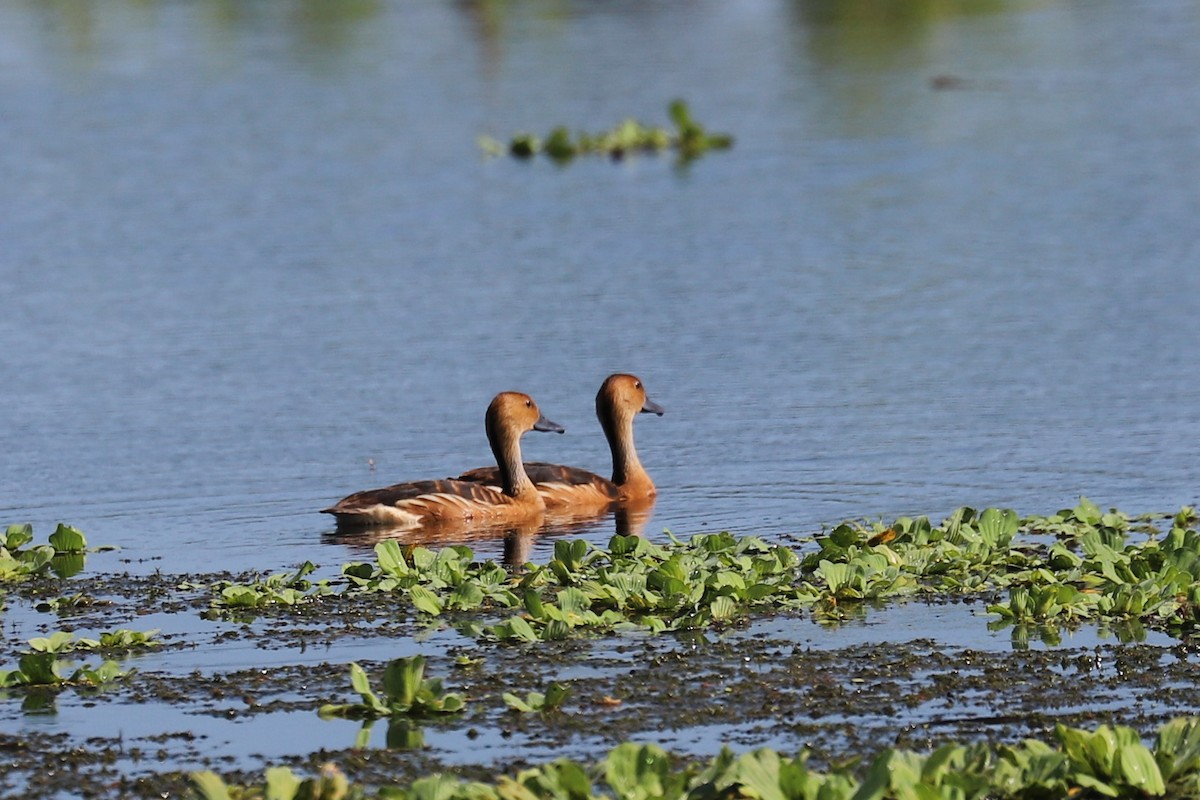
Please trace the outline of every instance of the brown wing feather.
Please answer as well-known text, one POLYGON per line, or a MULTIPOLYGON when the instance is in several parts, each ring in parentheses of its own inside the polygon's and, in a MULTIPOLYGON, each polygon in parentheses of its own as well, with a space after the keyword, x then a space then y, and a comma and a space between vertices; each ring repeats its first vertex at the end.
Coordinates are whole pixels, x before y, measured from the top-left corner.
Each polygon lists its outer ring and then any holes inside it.
MULTIPOLYGON (((607 498, 616 501, 619 497, 619 488, 609 480, 592 472, 578 468, 542 462, 525 462, 524 466, 527 474, 548 502, 565 503, 573 496, 590 500, 607 498)), ((500 475, 498 467, 484 467, 471 470, 458 476, 457 480, 496 486, 500 485, 500 475)))
POLYGON ((355 493, 343 499, 333 506, 322 510, 322 512, 338 515, 343 514, 354 514, 376 506, 397 506, 406 501, 428 495, 439 494, 453 495, 482 504, 496 503, 496 493, 480 483, 448 479, 446 480, 426 480, 403 483, 377 489, 367 490, 355 493))

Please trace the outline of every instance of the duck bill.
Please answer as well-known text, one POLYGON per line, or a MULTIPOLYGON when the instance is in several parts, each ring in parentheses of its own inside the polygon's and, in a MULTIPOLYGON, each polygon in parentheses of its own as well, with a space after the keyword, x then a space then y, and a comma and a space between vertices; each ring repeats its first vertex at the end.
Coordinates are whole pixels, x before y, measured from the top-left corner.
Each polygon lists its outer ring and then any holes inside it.
POLYGON ((664 410, 661 406, 647 398, 643 406, 640 411, 640 413, 653 413, 659 416, 664 415, 664 410))
POLYGON ((565 427, 547 419, 544 415, 540 415, 532 428, 536 431, 546 432, 565 433, 565 427))

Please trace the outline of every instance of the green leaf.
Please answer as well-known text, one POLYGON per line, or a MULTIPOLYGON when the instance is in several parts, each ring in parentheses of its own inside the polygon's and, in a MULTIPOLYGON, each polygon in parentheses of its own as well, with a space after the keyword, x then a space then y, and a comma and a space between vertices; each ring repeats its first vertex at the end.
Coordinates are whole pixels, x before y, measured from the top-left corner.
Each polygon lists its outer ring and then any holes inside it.
POLYGON ((193 772, 190 777, 194 786, 204 800, 232 800, 226 785, 218 775, 211 771, 193 772))
POLYGON ((77 529, 60 523, 57 527, 55 532, 50 535, 48 540, 50 545, 55 549, 56 553, 77 553, 86 551, 87 544, 84 535, 77 529))
POLYGON ((1014 510, 1001 510, 994 508, 988 508, 983 511, 980 517, 978 525, 979 531, 985 542, 992 548, 1007 547, 1013 536, 1017 532, 1019 525, 1019 518, 1014 510))
POLYGON ((61 653, 70 650, 75 637, 73 633, 60 631, 52 634, 48 637, 44 638, 35 638, 29 640, 29 645, 35 652, 50 653, 61 653))
POLYGON ((571 635, 572 625, 563 620, 555 619, 551 619, 544 627, 540 638, 544 641, 560 641, 568 639, 571 635))
POLYGON ((544 705, 546 709, 551 710, 560 708, 570 694, 570 686, 556 682, 551 684, 546 688, 544 705))
POLYGON ((710 607, 713 620, 727 620, 732 619, 738 614, 738 604, 731 598, 727 596, 721 596, 712 601, 710 607))
POLYGON ((547 613, 539 593, 534 590, 527 590, 523 596, 523 603, 525 608, 532 618, 543 622, 547 617, 547 613))
POLYGON ((422 687, 425 665, 425 658, 419 654, 411 657, 392 660, 385 668, 383 682, 386 695, 392 706, 407 710, 413 706, 422 687))
POLYGON ((409 800, 450 800, 457 795, 460 784, 459 780, 451 775, 438 774, 416 780, 411 785, 409 793, 409 800))
POLYGON ((535 642, 539 640, 537 635, 527 621, 520 617, 514 616, 505 623, 508 627, 511 636, 521 639, 527 642, 535 642))
POLYGON ((586 594, 578 588, 572 587, 558 591, 556 598, 558 607, 566 614, 580 615, 587 611, 590 607, 590 602, 586 594))
POLYGON ((742 756, 736 763, 736 775, 739 783, 760 800, 790 800, 784 795, 780 785, 780 758, 775 752, 764 748, 742 756))
POLYGON ((380 569, 389 575, 402 576, 409 574, 410 570, 401 550, 399 543, 391 539, 377 543, 374 549, 380 569))
POLYGON ((646 800, 663 797, 666 779, 669 768, 668 756, 662 749, 652 745, 641 745, 633 743, 624 743, 613 749, 604 763, 606 780, 618 800, 646 800))
POLYGON ((1150 795, 1163 795, 1166 790, 1163 777, 1155 760, 1149 749, 1139 742, 1129 742, 1122 747, 1119 754, 1119 762, 1121 773, 1127 783, 1150 795))
POLYGON ((1184 773, 1200 771, 1200 717, 1173 719, 1159 730, 1154 750, 1160 770, 1166 779, 1171 780, 1184 773))
POLYGON ((34 685, 55 685, 60 683, 64 680, 59 673, 58 664, 55 654, 48 652, 36 652, 23 655, 18 659, 18 667, 20 671, 26 678, 26 683, 34 685))
POLYGON ((415 608, 422 612, 429 614, 436 617, 442 613, 443 607, 440 598, 427 588, 419 586, 412 586, 409 590, 409 594, 415 608))
POLYGON ((33 540, 32 526, 30 523, 9 525, 6 530, 4 542, 0 543, 9 550, 16 550, 33 540))
POLYGON ((509 708, 521 713, 531 713, 536 710, 532 705, 511 692, 506 692, 502 694, 502 699, 509 708))
POLYGON ((1094 525, 1099 523, 1102 517, 1102 513, 1098 506, 1087 498, 1081 495, 1079 504, 1073 509, 1072 514, 1077 520, 1094 525))
POLYGON ((381 710, 385 707, 380 701, 371 688, 369 680, 364 670, 356 663, 352 662, 349 667, 351 686, 362 698, 365 704, 375 710, 381 710))
POLYGON ((265 770, 265 800, 294 800, 302 782, 286 767, 272 767, 265 770))

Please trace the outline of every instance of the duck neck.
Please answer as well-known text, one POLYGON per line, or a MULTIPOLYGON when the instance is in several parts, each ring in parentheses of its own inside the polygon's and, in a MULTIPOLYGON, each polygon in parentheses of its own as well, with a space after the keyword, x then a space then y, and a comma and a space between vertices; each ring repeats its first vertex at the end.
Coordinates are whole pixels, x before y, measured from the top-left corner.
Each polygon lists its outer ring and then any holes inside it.
POLYGON ((523 467, 519 441, 520 437, 506 430, 495 430, 489 425, 488 436, 499 469, 503 493, 514 498, 523 499, 528 496, 537 497, 536 489, 523 467))
POLYGON ((612 481, 619 486, 623 486, 643 482, 648 478, 636 452, 633 436, 633 417, 628 415, 619 417, 611 416, 600 420, 610 447, 613 461, 612 481))

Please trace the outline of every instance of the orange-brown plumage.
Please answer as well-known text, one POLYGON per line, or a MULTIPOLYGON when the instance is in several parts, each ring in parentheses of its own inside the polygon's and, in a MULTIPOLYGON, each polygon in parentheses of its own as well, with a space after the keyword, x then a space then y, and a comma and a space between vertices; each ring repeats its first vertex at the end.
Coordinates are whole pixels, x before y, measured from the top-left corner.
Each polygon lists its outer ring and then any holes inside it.
POLYGON ((495 397, 489 406, 485 419, 488 439, 497 461, 496 482, 492 485, 450 479, 415 481, 354 493, 321 512, 336 516, 339 527, 361 527, 379 525, 414 528, 448 523, 459 524, 477 521, 482 524, 522 521, 542 514, 546 505, 527 474, 521 461, 520 438, 529 430, 564 432, 562 427, 546 419, 530 396, 515 392, 503 392, 495 397))
MULTIPOLYGON (((613 463, 612 479, 582 469, 541 462, 524 463, 524 469, 548 508, 601 509, 613 504, 655 497, 656 487, 639 460, 634 443, 633 422, 638 413, 664 414, 663 409, 648 398, 640 379, 629 374, 613 374, 605 380, 596 396, 596 413, 609 444, 613 463)), ((492 466, 464 472, 457 480, 494 486, 500 479, 500 472, 492 466)))

